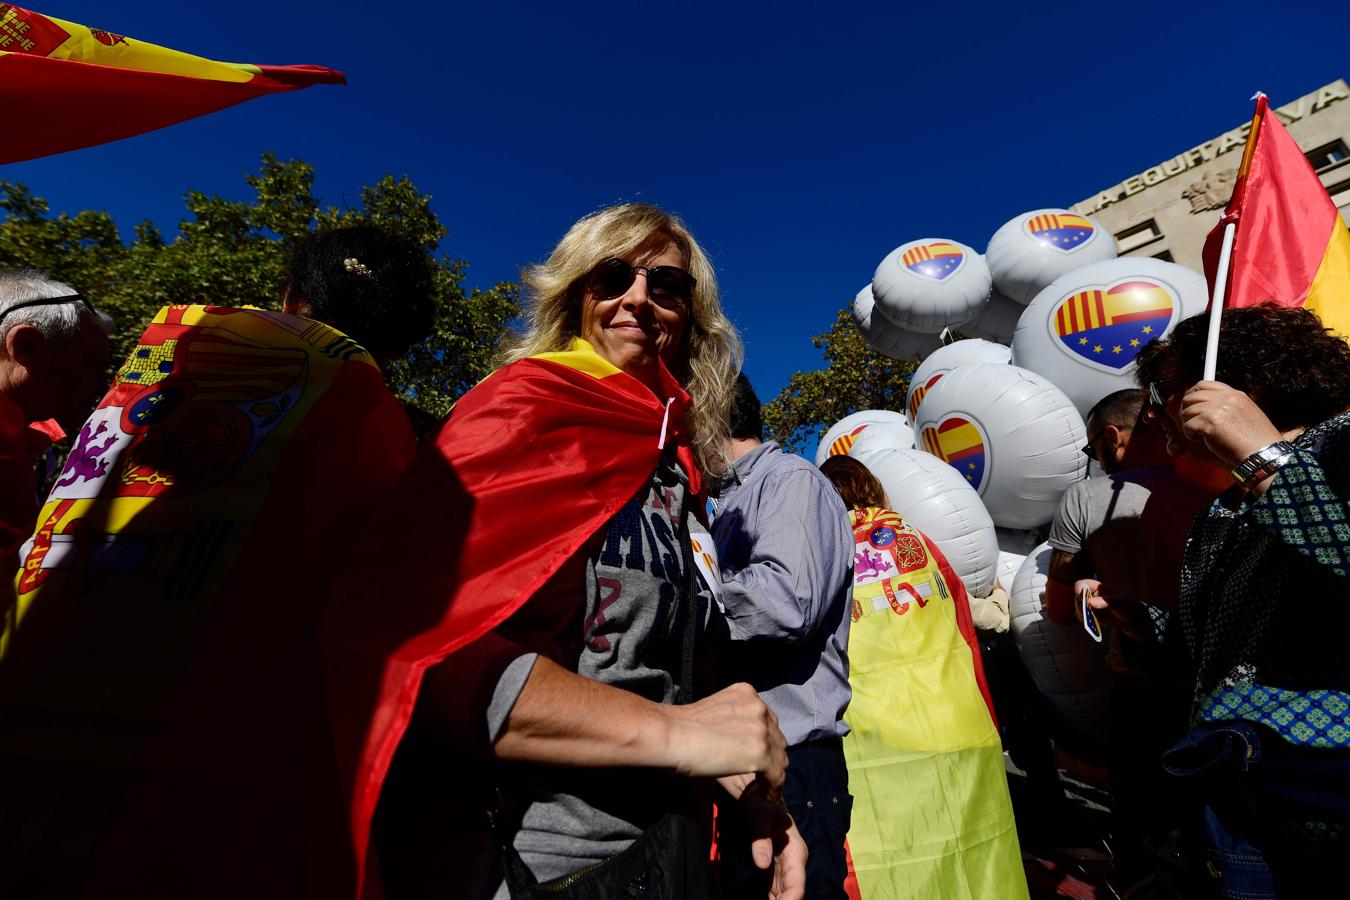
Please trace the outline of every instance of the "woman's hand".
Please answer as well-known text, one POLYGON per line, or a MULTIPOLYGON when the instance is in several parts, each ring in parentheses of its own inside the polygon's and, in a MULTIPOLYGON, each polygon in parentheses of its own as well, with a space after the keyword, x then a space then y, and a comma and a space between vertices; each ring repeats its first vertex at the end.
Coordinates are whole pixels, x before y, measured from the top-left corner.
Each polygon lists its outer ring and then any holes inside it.
POLYGON ((1221 463, 1230 469, 1258 450, 1284 437, 1248 395, 1220 382, 1200 381, 1186 391, 1181 401, 1180 426, 1185 437, 1202 442, 1221 463))
POLYGON ((690 776, 761 776, 767 799, 776 801, 783 783, 787 766, 786 743, 776 716, 749 684, 739 682, 693 704, 662 707, 670 722, 668 739, 673 767, 682 774, 690 776))

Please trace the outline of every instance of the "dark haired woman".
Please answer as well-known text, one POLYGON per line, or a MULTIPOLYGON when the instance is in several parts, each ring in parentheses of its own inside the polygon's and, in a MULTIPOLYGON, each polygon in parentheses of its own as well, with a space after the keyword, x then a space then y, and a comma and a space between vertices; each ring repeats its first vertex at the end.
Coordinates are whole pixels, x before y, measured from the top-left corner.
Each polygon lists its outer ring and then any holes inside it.
POLYGON ((845 718, 851 732, 843 739, 854 806, 848 842, 860 897, 916 897, 956 900, 1028 897, 998 735, 966 591, 935 544, 890 509, 880 481, 857 459, 836 454, 820 465, 849 508, 856 544, 852 622, 848 646, 851 699, 845 718))
POLYGON ((1257 307, 1224 311, 1219 336, 1217 381, 1201 380, 1207 330, 1206 316, 1189 318, 1139 354, 1137 378, 1150 393, 1150 415, 1160 421, 1179 472, 1217 484, 1227 480, 1227 490, 1193 526, 1182 563, 1179 629, 1196 676, 1191 736, 1164 755, 1166 767, 1196 784, 1207 804, 1206 824, 1222 893, 1231 897, 1325 896, 1345 891, 1340 858, 1350 834, 1350 660, 1341 623, 1350 586, 1350 348, 1304 309, 1257 307))

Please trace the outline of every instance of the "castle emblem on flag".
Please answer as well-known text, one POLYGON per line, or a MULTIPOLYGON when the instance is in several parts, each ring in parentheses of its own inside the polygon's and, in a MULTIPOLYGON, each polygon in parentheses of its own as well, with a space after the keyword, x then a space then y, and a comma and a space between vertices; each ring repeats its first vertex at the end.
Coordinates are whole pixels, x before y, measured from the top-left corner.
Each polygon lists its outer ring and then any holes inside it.
POLYGON ((1169 289, 1158 282, 1136 278, 1107 288, 1080 290, 1062 299, 1049 323, 1051 335, 1063 349, 1077 359, 1110 372, 1121 372, 1132 363, 1142 347, 1165 333, 1179 304, 1169 289))
POLYGON ((1096 227, 1085 217, 1069 213, 1043 213, 1030 217, 1024 226, 1028 234, 1049 248, 1068 253, 1089 242, 1096 235, 1096 227))
POLYGON ((950 416, 937 425, 924 427, 921 433, 923 449, 949 463, 978 491, 983 486, 987 468, 987 446, 982 430, 975 422, 960 416, 950 416))
POLYGON ((901 258, 901 264, 909 271, 926 278, 940 282, 945 280, 961 268, 966 256, 961 248, 949 242, 936 241, 917 245, 904 252, 901 258))

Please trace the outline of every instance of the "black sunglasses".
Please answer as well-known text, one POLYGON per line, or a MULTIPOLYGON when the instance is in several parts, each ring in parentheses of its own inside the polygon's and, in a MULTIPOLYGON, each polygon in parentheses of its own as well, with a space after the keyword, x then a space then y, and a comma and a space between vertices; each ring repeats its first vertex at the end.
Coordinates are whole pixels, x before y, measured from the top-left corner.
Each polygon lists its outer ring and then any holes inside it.
POLYGON ((23 301, 15 304, 0 312, 0 320, 14 312, 27 308, 65 303, 78 302, 82 303, 91 314, 97 317, 97 312, 88 299, 81 292, 49 298, 42 298, 23 301))
POLYGON ((1165 385, 1175 385, 1194 380, 1188 376, 1177 376, 1154 382, 1150 382, 1147 389, 1150 406, 1161 409, 1165 406, 1168 400, 1176 391, 1176 387, 1164 388, 1165 385))
POLYGON ((620 296, 627 292, 640 272, 647 278, 647 296, 655 304, 669 310, 690 305, 696 284, 694 277, 684 270, 675 266, 658 266, 654 267, 634 266, 622 259, 610 258, 602 261, 588 275, 587 286, 594 295, 603 300, 609 300, 620 296))

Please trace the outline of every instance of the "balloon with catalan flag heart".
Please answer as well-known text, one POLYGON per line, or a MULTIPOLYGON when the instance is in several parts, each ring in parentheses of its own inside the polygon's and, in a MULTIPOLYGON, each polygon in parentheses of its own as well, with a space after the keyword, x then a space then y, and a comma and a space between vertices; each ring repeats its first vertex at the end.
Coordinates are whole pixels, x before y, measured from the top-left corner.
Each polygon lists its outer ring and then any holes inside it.
MULTIPOLYGON (((815 464, 819 467, 829 456, 850 454, 857 440, 873 425, 885 424, 890 426, 909 430, 908 422, 902 414, 888 410, 863 410, 851 414, 838 421, 828 429, 820 440, 815 456, 815 464)), ((909 446, 913 445, 912 431, 910 432, 909 446)))
POLYGON ((7 126, 0 130, 0 164, 16 162, 92 146, 151 131, 268 94, 287 92, 318 84, 345 84, 344 74, 333 69, 306 65, 276 66, 217 62, 119 34, 58 19, 10 4, 0 3, 0 83, 4 88, 7 126))
POLYGON ((1051 379, 1073 402, 1084 417, 1097 401, 1115 391, 1134 387, 1134 359, 1144 345, 1167 334, 1179 320, 1203 312, 1209 301, 1204 275, 1185 267, 1151 258, 1124 257, 1079 268, 1057 279, 1036 297, 1020 319, 1012 342, 1014 363, 1051 379))
POLYGON ((980 339, 965 339, 942 347, 925 358, 912 375, 906 398, 906 419, 912 424, 919 405, 928 391, 932 389, 946 373, 958 366, 985 363, 1008 363, 1012 356, 1008 347, 980 339))
POLYGON ((960 325, 976 317, 983 309, 989 298, 991 286, 990 272, 983 257, 971 248, 952 240, 925 238, 903 244, 888 254, 877 267, 872 282, 872 293, 878 310, 889 321, 910 331, 937 334, 947 327, 960 325))
POLYGON ((985 254, 995 288, 1010 300, 1024 305, 1029 304, 1038 293, 1057 278, 1077 268, 1118 256, 1114 237, 1090 218, 1062 209, 1049 208, 1035 210, 1019 215, 1003 225, 990 240, 985 254))
POLYGON ((937 334, 912 332, 888 320, 877 308, 874 301, 871 282, 858 292, 850 308, 853 320, 865 342, 871 349, 889 358, 906 360, 919 359, 941 346, 942 342, 937 334))

